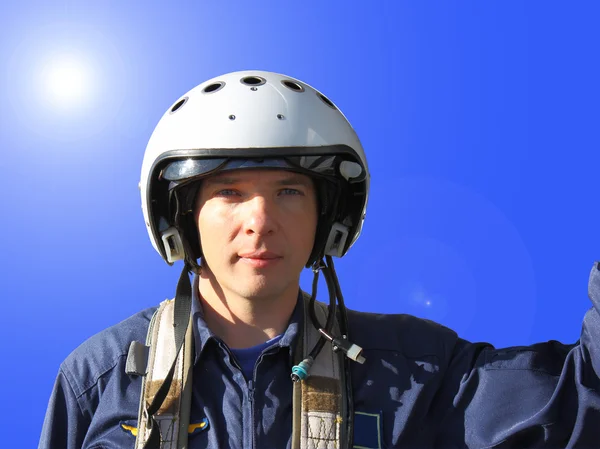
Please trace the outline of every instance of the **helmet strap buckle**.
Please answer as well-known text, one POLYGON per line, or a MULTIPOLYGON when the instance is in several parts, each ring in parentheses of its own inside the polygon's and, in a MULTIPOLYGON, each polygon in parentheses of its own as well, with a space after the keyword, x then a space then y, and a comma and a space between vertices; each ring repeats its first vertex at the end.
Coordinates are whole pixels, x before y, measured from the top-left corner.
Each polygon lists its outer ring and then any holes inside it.
POLYGON ((184 246, 180 234, 176 227, 172 226, 162 232, 161 237, 168 263, 172 264, 176 261, 185 259, 185 255, 184 246))
POLYGON ((349 228, 338 222, 334 222, 332 226, 325 246, 324 253, 326 255, 340 257, 342 257, 343 253, 349 233, 349 228))

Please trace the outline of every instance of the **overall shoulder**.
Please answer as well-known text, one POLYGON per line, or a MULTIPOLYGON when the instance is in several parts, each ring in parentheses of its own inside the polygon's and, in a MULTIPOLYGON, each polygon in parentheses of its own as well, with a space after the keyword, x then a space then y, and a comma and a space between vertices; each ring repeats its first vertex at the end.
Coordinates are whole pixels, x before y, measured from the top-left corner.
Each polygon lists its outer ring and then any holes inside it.
POLYGON ((348 310, 348 318, 352 340, 365 349, 400 352, 407 356, 413 356, 434 355, 440 357, 447 357, 458 340, 456 332, 436 322, 407 314, 385 314, 348 310))
POLYGON ((129 346, 132 341, 138 341, 145 343, 150 321, 157 307, 152 307, 141 311, 118 323, 99 332, 89 338, 76 348, 61 364, 61 370, 69 380, 74 391, 78 395, 82 394, 96 383, 99 378, 104 375, 125 360, 128 354, 129 346))

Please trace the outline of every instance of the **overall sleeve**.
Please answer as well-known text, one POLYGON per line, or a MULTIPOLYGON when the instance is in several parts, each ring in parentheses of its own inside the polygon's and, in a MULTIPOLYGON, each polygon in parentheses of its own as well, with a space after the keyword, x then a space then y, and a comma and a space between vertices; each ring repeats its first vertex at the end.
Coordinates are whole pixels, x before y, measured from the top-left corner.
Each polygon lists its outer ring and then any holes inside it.
POLYGON ((56 379, 49 402, 44 421, 39 444, 38 449, 80 449, 90 422, 90 418, 82 413, 79 403, 68 379, 61 368, 56 379))
POLYGON ((553 341, 528 346, 497 349, 485 343, 472 343, 459 339, 451 349, 443 383, 437 398, 439 409, 436 447, 485 448, 600 448, 600 263, 596 262, 590 274, 588 291, 593 307, 585 314, 580 339, 574 344, 568 345, 553 341))

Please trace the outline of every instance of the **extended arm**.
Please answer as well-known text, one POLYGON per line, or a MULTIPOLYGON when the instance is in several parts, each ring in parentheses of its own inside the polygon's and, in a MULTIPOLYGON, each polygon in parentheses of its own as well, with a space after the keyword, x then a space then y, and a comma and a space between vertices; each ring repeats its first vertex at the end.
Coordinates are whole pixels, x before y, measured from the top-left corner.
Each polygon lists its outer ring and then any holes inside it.
POLYGON ((497 349, 485 344, 474 344, 459 339, 455 345, 443 386, 437 398, 440 404, 439 425, 436 447, 465 447, 474 448, 517 447, 597 448, 600 444, 600 265, 595 263, 590 275, 588 292, 593 305, 584 317, 581 336, 577 343, 569 345, 554 341, 523 347, 497 349))

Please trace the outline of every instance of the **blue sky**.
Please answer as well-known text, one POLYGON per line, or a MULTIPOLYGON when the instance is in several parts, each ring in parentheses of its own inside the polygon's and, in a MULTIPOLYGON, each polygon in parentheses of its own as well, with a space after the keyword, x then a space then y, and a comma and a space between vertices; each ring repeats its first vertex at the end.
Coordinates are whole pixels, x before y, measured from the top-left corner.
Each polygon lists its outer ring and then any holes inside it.
MULTIPOLYGON (((10 447, 35 447, 51 388, 60 362, 87 337, 173 295, 180 267, 169 268, 151 248, 142 219, 138 183, 145 145, 161 115, 181 95, 206 79, 235 70, 261 69, 284 73, 310 83, 333 100, 354 125, 366 150, 372 174, 372 190, 363 236, 336 266, 348 307, 365 311, 408 313, 438 321, 472 341, 487 341, 499 346, 525 345, 553 339, 572 344, 578 339, 584 314, 590 308, 586 285, 593 262, 600 259, 599 114, 598 4, 594 2, 375 1, 368 3, 334 1, 264 2, 90 2, 26 1, 0 4, 0 180, 2 212, 0 243, 3 249, 1 293, 4 298, 4 325, 0 327, 4 367, 2 387, 3 418, 11 417, 10 447)), ((311 279, 307 272, 302 283, 307 289, 311 279)))

